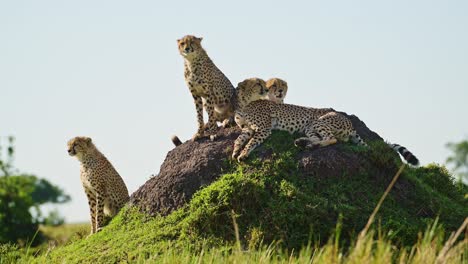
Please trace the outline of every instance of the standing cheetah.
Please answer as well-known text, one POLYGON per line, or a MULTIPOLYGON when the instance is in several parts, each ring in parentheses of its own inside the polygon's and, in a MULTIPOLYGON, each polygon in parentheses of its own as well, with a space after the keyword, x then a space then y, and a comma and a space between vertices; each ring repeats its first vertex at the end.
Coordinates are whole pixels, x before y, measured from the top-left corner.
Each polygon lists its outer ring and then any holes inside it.
MULTIPOLYGON (((243 109, 247 105, 251 102, 257 100, 269 98, 270 94, 266 86, 266 82, 259 78, 251 78, 240 82, 235 90, 235 93, 230 102, 234 109, 239 110, 243 109)), ((182 144, 181 140, 177 136, 173 135, 171 139, 173 143, 176 147, 182 144)), ((240 122, 239 115, 236 122, 240 122)))
POLYGON ((75 137, 68 142, 68 152, 70 156, 75 156, 81 163, 80 175, 82 184, 88 199, 88 203, 90 208, 91 222, 91 235, 100 231, 104 224, 104 215, 113 216, 122 208, 129 199, 128 190, 123 180, 108 160, 95 146, 90 137, 75 137))
POLYGON ((232 119, 234 111, 230 101, 234 93, 234 87, 226 76, 217 68, 201 45, 202 39, 194 36, 188 35, 177 41, 179 51, 184 59, 184 74, 185 80, 194 100, 197 114, 198 129, 192 139, 196 140, 207 135, 204 134, 214 135, 218 129, 217 122, 227 123, 226 119, 232 119), (203 116, 203 107, 208 114, 208 121, 205 126, 203 116))
MULTIPOLYGON (((295 145, 308 148, 312 148, 320 146, 325 146, 337 143, 338 140, 346 142, 350 139, 355 143, 366 146, 366 144, 355 131, 350 120, 343 115, 336 112, 331 109, 319 109, 303 107, 289 104, 280 104, 265 100, 258 100, 251 103, 244 107, 242 112, 236 112, 236 123, 237 121, 237 115, 242 115, 242 122, 237 123, 242 129, 242 134, 236 139, 233 152, 232 157, 240 161, 244 159, 271 134, 271 131, 275 129, 287 131, 291 133, 298 132, 307 135, 295 140, 295 145)), ((405 148, 392 143, 391 147, 402 155, 409 164, 414 165, 418 165, 419 161, 414 155, 405 148)))

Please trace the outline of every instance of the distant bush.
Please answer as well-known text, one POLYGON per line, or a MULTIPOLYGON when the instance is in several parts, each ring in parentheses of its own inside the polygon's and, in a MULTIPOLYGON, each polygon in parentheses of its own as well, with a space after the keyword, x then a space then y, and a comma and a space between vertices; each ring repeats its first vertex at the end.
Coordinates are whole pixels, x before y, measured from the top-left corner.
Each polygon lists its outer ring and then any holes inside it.
POLYGON ((18 242, 23 245, 28 241, 32 240, 38 229, 38 225, 44 223, 64 223, 56 213, 44 218, 41 213, 40 206, 47 203, 63 203, 69 201, 70 197, 66 194, 58 187, 46 180, 38 178, 33 175, 20 174, 15 171, 12 165, 14 150, 12 143, 10 139, 10 144, 7 148, 6 159, 0 155, 0 243, 13 242, 18 242))
POLYGON ((468 140, 467 139, 455 143, 451 142, 446 145, 453 153, 447 158, 446 162, 452 165, 454 170, 459 177, 461 181, 468 183, 468 140))

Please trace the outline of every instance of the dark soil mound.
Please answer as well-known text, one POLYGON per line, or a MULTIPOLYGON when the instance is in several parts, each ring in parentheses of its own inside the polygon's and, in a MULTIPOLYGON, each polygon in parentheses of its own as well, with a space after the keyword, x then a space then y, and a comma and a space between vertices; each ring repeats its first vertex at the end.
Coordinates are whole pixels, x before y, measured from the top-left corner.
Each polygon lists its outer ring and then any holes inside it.
MULTIPOLYGON (((187 203, 196 191, 218 179, 229 164, 225 161, 231 157, 234 141, 240 133, 238 127, 226 129, 220 129, 217 140, 213 141, 205 139, 194 142, 188 141, 170 151, 161 167, 158 175, 152 178, 131 195, 131 203, 138 206, 151 215, 158 213, 166 215, 187 203)), ((312 150, 301 151, 297 161, 302 175, 307 176, 341 176, 345 170, 349 174, 356 174, 359 170, 367 169, 363 166, 366 162, 365 158, 358 153, 344 152, 340 143, 333 146, 312 150)), ((353 115, 347 115, 352 121, 353 125, 361 137, 366 141, 383 140, 380 136, 368 128, 360 119, 353 115)), ((273 152, 259 146, 257 153, 251 153, 262 159, 269 159, 273 152)), ((392 172, 395 168, 389 168, 392 172)))
POLYGON ((188 141, 170 151, 167 155, 165 160, 161 166, 159 174, 148 181, 131 195, 131 204, 137 205, 148 213, 153 214, 159 213, 165 215, 182 206, 189 201, 194 193, 202 187, 210 184, 220 176, 225 166, 225 159, 230 156, 230 151, 234 141, 240 133, 236 128, 222 129, 218 133, 220 136, 217 140, 213 141, 206 139, 199 140, 195 142, 188 141))

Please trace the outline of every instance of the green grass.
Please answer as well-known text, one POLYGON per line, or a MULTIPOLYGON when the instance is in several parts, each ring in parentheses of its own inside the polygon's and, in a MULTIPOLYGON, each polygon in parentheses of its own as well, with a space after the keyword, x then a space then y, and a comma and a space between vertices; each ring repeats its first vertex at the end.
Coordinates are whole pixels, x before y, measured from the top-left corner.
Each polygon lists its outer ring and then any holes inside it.
MULTIPOLYGON (((227 245, 223 247, 213 247, 205 246, 195 250, 189 247, 182 248, 168 244, 160 250, 149 252, 146 247, 129 244, 126 248, 131 249, 133 254, 123 251, 112 252, 112 247, 117 245, 112 243, 106 246, 110 253, 106 256, 102 256, 98 250, 103 248, 96 249, 91 247, 87 248, 89 254, 85 258, 82 251, 70 258, 67 254, 74 254, 70 250, 79 248, 69 246, 67 251, 59 249, 61 256, 57 258, 52 255, 44 254, 38 258, 26 257, 13 248, 8 248, 9 259, 3 258, 0 263, 90 263, 125 263, 129 262, 134 263, 393 263, 434 263, 439 260, 443 263, 466 263, 468 259, 468 240, 459 241, 451 245, 449 241, 445 241, 441 227, 436 222, 427 228, 425 232, 421 233, 417 243, 409 247, 396 247, 383 235, 372 230, 359 240, 355 240, 350 247, 345 247, 340 241, 340 226, 334 234, 325 245, 307 245, 296 251, 289 251, 275 243, 246 250, 239 250, 233 245, 227 245), (94 258, 88 257, 95 254, 94 258)), ((104 243, 107 241, 102 237, 96 240, 90 240, 90 244, 104 243)), ((0 246, 0 256, 4 257, 8 255, 2 255, 2 246, 0 246)), ((123 242, 130 242, 128 238, 123 242)))
MULTIPOLYGON (((467 192, 467 187, 456 183, 444 168, 434 165, 415 169, 407 168, 395 187, 396 191, 390 192, 377 216, 377 226, 361 240, 356 240, 356 234, 361 231, 400 163, 397 156, 383 142, 373 142, 370 149, 348 145, 339 146, 342 150, 364 156, 369 160, 365 170, 356 175, 306 177, 299 175, 296 158, 300 150, 292 146, 294 138, 285 133, 275 133, 258 151, 272 151, 272 157, 266 160, 252 159, 241 165, 228 160, 229 169, 215 182, 196 193, 190 203, 166 217, 149 217, 133 208, 124 209, 100 232, 88 238, 75 237, 65 245, 49 250, 40 249, 31 254, 37 257, 23 256, 23 262, 49 263, 102 262, 151 262, 156 260, 161 263, 222 262, 287 262, 290 257, 296 263, 307 262, 312 258, 317 263, 326 263, 330 261, 357 263, 366 258, 372 262, 380 260, 402 260, 423 263, 421 259, 426 255, 435 258, 440 252, 449 232, 456 230, 468 214, 468 203, 464 196, 467 192), (422 235, 420 234, 439 216, 439 223, 422 235), (236 239, 236 225, 239 239, 236 239), (236 248, 240 243, 242 251, 236 248), (422 254, 424 250, 431 253, 422 254)), ((464 257, 462 246, 466 246, 466 240, 451 249, 456 263, 461 263, 459 258, 464 257)))
POLYGON ((40 233, 40 239, 43 243, 33 247, 31 241, 28 241, 26 247, 22 248, 12 244, 0 244, 0 264, 5 263, 16 263, 20 258, 26 259, 36 255, 41 252, 46 252, 51 250, 58 246, 62 246, 66 244, 86 237, 89 233, 90 226, 86 223, 77 223, 73 224, 65 224, 57 226, 46 226, 40 225, 35 235, 37 240, 40 233))
POLYGON ((84 238, 89 235, 90 229, 90 225, 87 223, 76 223, 72 224, 65 224, 58 226, 46 226, 40 225, 39 229, 45 237, 49 245, 57 246, 65 244, 71 240, 84 238))

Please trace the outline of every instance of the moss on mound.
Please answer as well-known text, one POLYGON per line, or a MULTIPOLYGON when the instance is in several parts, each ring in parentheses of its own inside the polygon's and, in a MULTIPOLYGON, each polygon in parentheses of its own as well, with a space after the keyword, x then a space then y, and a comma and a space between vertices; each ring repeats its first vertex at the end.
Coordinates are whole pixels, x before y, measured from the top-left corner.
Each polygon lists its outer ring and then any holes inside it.
MULTIPOLYGON (((376 203, 383 193, 400 162, 396 155, 381 141, 372 142, 369 149, 346 144, 340 145, 340 151, 358 153, 366 158, 368 170, 360 170, 359 175, 328 176, 323 174, 316 177, 299 174, 297 158, 302 152, 293 146, 294 137, 282 132, 275 132, 270 138, 252 157, 257 157, 258 152, 270 153, 267 158, 253 158, 242 164, 227 161, 227 172, 208 186, 196 192, 188 204, 166 216, 151 217, 133 208, 126 208, 101 232, 86 239, 78 239, 65 246, 41 255, 37 262, 48 260, 65 262, 95 261, 116 262, 122 260, 146 259, 170 248, 199 249, 204 245, 219 247, 230 247, 235 241, 233 214, 239 229, 240 239, 243 247, 255 247, 261 243, 266 244, 276 241, 284 248, 297 249, 310 242, 326 242, 341 217, 342 238, 347 241, 363 228, 376 203), (385 171, 376 176, 376 166, 385 171)), ((402 176, 384 203, 377 217, 380 230, 386 233, 393 242, 405 245, 413 244, 418 236, 437 215, 446 231, 456 230, 468 213, 468 205, 464 195, 468 190, 466 186, 455 182, 445 169, 435 165, 419 168, 406 168, 402 176)))

